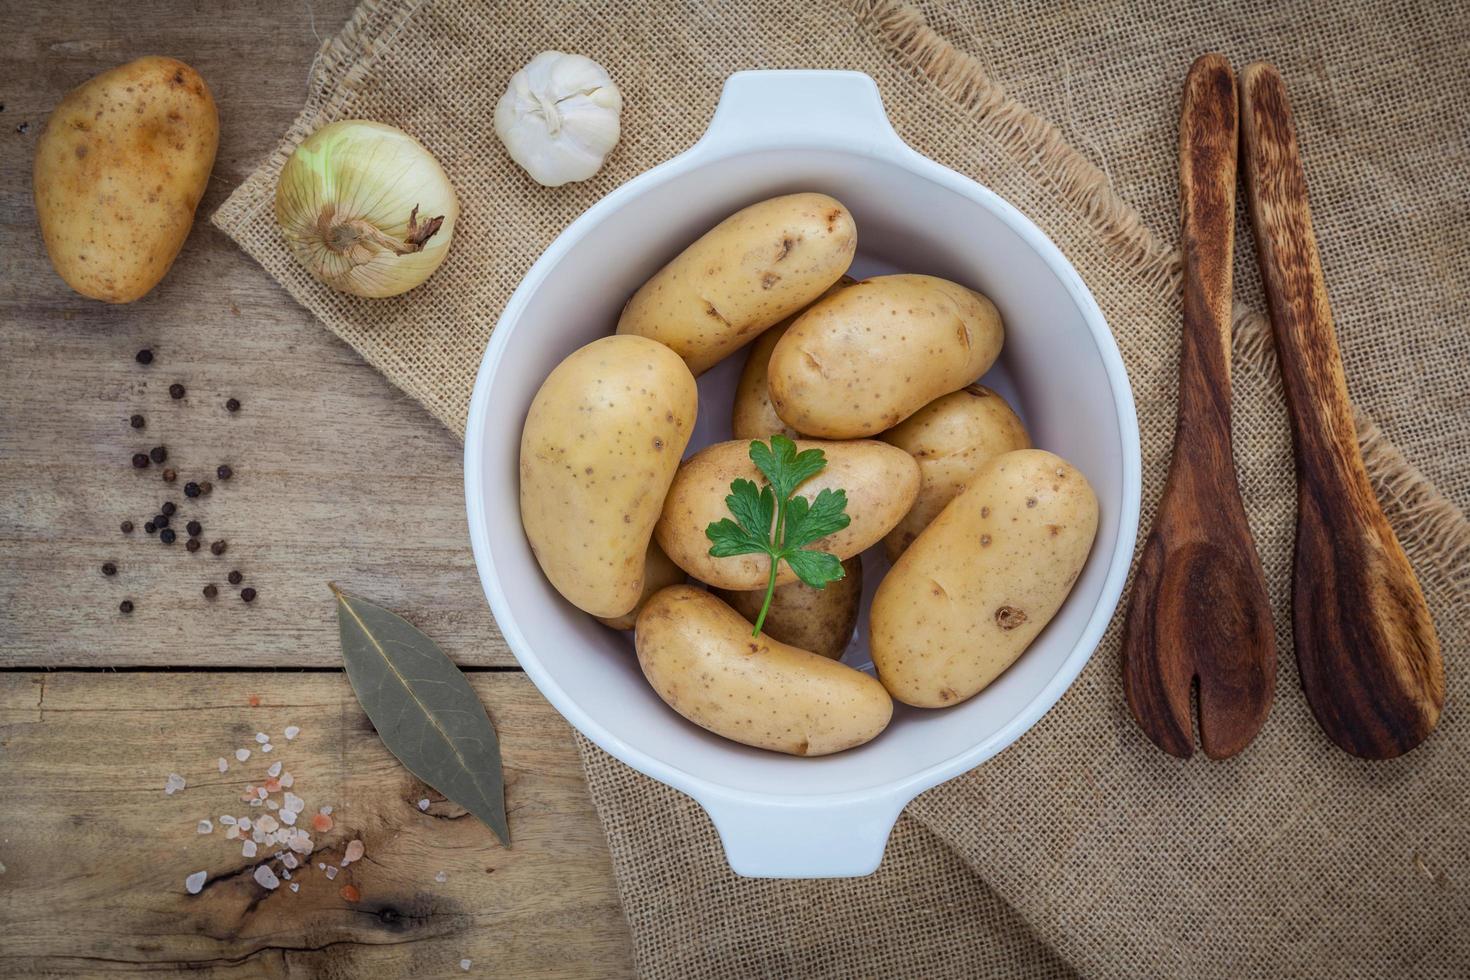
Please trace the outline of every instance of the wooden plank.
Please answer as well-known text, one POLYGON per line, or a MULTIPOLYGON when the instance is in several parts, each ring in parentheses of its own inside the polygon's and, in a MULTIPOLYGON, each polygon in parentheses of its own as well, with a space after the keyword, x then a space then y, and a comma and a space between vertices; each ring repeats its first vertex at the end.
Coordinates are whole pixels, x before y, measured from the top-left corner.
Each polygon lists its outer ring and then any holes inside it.
POLYGON ((461 664, 514 664, 482 598, 468 545, 457 441, 303 311, 205 218, 278 140, 304 99, 307 70, 320 45, 348 17, 352 0, 321 0, 285 7, 263 0, 224 4, 16 1, 6 11, 8 66, 0 140, 0 666, 78 665, 335 666, 339 663, 329 579, 395 609, 435 637, 461 664), (37 234, 29 182, 33 150, 48 110, 71 88, 100 71, 146 53, 169 53, 190 62, 208 79, 221 109, 222 142, 211 186, 185 249, 164 283, 135 305, 111 307, 72 294, 52 271, 37 234), (179 473, 197 476, 229 462, 238 476, 184 512, 203 520, 206 540, 228 539, 228 555, 190 554, 138 532, 125 539, 117 529, 124 518, 140 526, 167 498, 183 504, 182 483, 165 487, 156 468, 135 473, 128 458, 162 443, 179 473), (230 590, 214 605, 203 602, 201 588, 238 566, 261 597, 247 609, 230 590), (148 345, 159 357, 149 370, 134 364, 133 353, 148 345), (184 383, 190 395, 177 404, 165 392, 171 381, 184 383), (238 416, 227 416, 220 403, 233 394, 245 404, 238 416), (105 580, 98 571, 104 560, 118 563, 119 576, 105 580), (126 423, 134 412, 149 420, 140 433, 126 423), (124 597, 137 606, 126 620, 116 610, 124 597))
POLYGON ((518 672, 480 673, 471 678, 502 735, 513 848, 507 850, 477 821, 429 791, 394 761, 361 713, 343 676, 329 673, 6 673, 0 685, 0 974, 90 976, 124 970, 198 973, 221 976, 460 976, 460 958, 472 959, 471 975, 613 977, 631 973, 631 953, 602 832, 587 796, 569 729, 518 672), (219 815, 262 815, 238 800, 244 784, 259 781, 275 759, 293 774, 309 815, 330 803, 335 821, 307 870, 292 877, 301 890, 266 891, 251 878, 256 864, 220 832, 219 815), (329 881, 315 861, 338 861, 352 838, 364 840, 367 856, 329 881), (183 879, 195 870, 208 870, 211 879, 199 895, 187 895, 183 879), (170 771, 184 775, 188 787, 171 797, 162 790, 170 771), (274 751, 263 755, 253 737, 257 730, 272 734, 274 751), (359 902, 346 901, 338 891, 348 882, 361 890, 359 902), (300 737, 287 743, 280 734, 288 723, 301 726, 300 737), (241 746, 256 750, 244 765, 231 756, 241 746), (215 833, 196 833, 201 817, 215 821, 215 833), (228 755, 231 771, 221 776, 215 760, 228 755), (415 804, 425 797, 435 801, 425 813, 415 804))

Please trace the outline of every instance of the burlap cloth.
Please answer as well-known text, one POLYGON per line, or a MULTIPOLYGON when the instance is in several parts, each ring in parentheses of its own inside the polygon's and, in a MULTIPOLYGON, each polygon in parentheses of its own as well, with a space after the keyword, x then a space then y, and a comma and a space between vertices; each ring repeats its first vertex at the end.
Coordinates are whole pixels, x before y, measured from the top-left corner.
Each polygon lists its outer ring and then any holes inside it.
POLYGON ((1281 66, 1296 108, 1326 270, 1369 469, 1424 587, 1445 649, 1449 701, 1437 734, 1401 761, 1366 764, 1333 749, 1309 717, 1290 650, 1288 587, 1295 497, 1287 423, 1248 232, 1239 230, 1235 359, 1236 453, 1249 514, 1271 587, 1282 654, 1275 710, 1255 745, 1232 762, 1174 761, 1147 744, 1129 719, 1119 687, 1117 623, 1069 694, 1031 731, 994 761, 915 800, 897 827, 880 872, 862 881, 753 882, 730 875, 710 824, 694 804, 582 743, 588 781, 608 835, 640 971, 649 977, 884 976, 1466 977, 1470 971, 1470 728, 1465 721, 1470 613, 1470 528, 1457 505, 1470 500, 1470 265, 1470 22, 1457 4, 1287 4, 1181 0, 1026 9, 1008 0, 951 7, 834 0, 700 5, 367 3, 321 52, 305 109, 276 152, 213 218, 320 320, 459 433, 481 352, 503 303, 533 259, 572 218, 612 188, 690 145, 707 125, 726 74, 750 67, 847 67, 873 75, 897 130, 915 148, 995 189, 1038 223, 1081 271, 1117 335, 1136 391, 1144 452, 1144 528, 1161 487, 1173 424, 1179 323, 1174 150, 1179 86, 1191 59, 1207 49, 1281 66), (430 286, 395 301, 361 301, 320 287, 290 258, 271 217, 274 177, 293 144, 323 123, 348 116, 385 120, 418 135, 448 168, 464 204, 456 245, 430 286), (492 132, 492 109, 510 73, 545 47, 582 52, 605 64, 625 92, 624 137, 605 171, 589 182, 551 191, 533 184, 509 161, 492 132))

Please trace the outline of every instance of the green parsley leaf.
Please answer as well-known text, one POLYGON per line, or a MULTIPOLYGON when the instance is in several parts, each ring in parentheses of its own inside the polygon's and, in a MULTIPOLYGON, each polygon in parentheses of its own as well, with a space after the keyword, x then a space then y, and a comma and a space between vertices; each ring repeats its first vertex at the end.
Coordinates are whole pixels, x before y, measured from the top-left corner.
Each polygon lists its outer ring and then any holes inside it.
POLYGON ((750 443, 749 456, 768 483, 759 489, 751 480, 735 479, 725 502, 735 520, 726 518, 708 525, 705 532, 711 543, 710 556, 729 557, 746 554, 767 554, 771 560, 766 598, 755 624, 754 635, 758 635, 771 604, 780 563, 784 559, 802 582, 819 589, 845 576, 840 562, 834 555, 805 547, 850 525, 845 490, 822 489, 812 501, 793 494, 802 483, 826 468, 825 452, 817 448, 798 452, 795 443, 783 435, 773 435, 768 445, 757 440, 750 443))

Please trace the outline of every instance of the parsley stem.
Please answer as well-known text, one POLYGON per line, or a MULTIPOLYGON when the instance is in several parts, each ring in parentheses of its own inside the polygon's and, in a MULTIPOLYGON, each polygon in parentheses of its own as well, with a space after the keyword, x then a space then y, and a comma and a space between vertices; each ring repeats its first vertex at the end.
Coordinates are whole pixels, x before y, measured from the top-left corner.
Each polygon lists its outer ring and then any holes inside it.
POLYGON ((773 539, 774 547, 771 554, 771 564, 767 590, 761 610, 754 625, 753 636, 759 636, 765 619, 773 600, 781 554, 785 511, 787 500, 781 500, 777 506, 777 516, 773 539))

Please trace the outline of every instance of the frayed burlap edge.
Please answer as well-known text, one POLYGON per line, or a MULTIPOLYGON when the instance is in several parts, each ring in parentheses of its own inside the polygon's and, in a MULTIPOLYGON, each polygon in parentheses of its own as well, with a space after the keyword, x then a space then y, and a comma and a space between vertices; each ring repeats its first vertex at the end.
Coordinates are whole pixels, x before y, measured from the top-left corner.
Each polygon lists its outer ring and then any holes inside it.
MULTIPOLYGON (((1103 239, 1115 247, 1124 260, 1126 270, 1165 292, 1179 293, 1183 272, 1178 250, 1166 245, 1130 203, 1115 193, 1106 174, 1066 140, 1058 127, 1011 97, 974 57, 959 49, 929 26, 922 13, 902 0, 852 0, 859 23, 871 26, 900 62, 966 111, 988 135, 1062 195, 1103 239)), ((1470 591, 1470 520, 1413 465, 1366 414, 1355 408, 1357 434, 1368 475, 1412 563, 1433 562, 1459 593, 1470 591)), ((1266 316, 1237 302, 1233 310, 1235 357, 1254 365, 1280 385, 1274 344, 1266 316)))

